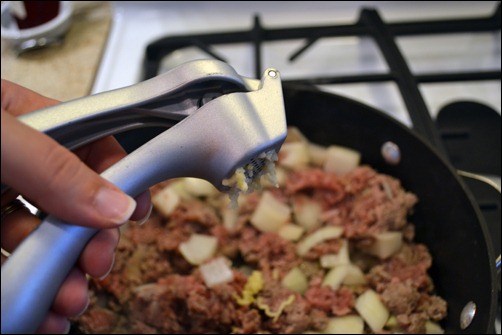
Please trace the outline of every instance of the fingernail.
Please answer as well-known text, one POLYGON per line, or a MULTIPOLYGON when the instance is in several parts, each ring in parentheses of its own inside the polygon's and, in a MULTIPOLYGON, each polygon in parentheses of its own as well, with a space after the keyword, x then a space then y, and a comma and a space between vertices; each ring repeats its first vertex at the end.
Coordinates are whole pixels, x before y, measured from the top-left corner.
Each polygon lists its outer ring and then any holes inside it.
POLYGON ((136 204, 135 200, 131 197, 126 194, 112 189, 106 188, 102 188, 98 193, 95 200, 95 204, 97 209, 99 213, 109 219, 113 222, 117 224, 121 224, 126 222, 135 210, 136 204))
POLYGON ((87 310, 90 303, 90 301, 89 297, 87 297, 87 301, 85 306, 79 314, 75 316, 76 318, 79 317, 84 314, 87 310))
POLYGON ((71 324, 67 319, 66 322, 64 330, 61 332, 64 334, 68 334, 70 332, 71 328, 71 324))
POLYGON ((111 265, 108 271, 103 276, 99 277, 99 279, 100 281, 105 279, 110 273, 113 269, 115 261, 115 254, 114 252, 112 259, 111 265))
POLYGON ((135 222, 137 223, 135 224, 142 225, 147 221, 148 221, 149 218, 152 212, 153 207, 153 203, 152 205, 151 203, 148 211, 146 215, 141 219, 135 222))

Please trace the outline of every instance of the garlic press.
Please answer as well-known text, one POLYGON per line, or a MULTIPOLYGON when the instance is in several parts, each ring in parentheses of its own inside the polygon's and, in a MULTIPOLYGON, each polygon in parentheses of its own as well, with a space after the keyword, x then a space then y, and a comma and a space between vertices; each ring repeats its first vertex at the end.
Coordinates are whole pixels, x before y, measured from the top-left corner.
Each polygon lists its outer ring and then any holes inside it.
MULTIPOLYGON (((229 191, 221 182, 232 176, 237 168, 250 165, 254 168, 245 173, 259 174, 264 164, 259 158, 262 153, 273 150, 278 152, 286 136, 287 130, 280 74, 276 69, 267 69, 260 80, 242 77, 226 63, 214 60, 199 60, 186 63, 156 77, 134 85, 62 103, 21 116, 19 120, 52 137, 71 150, 100 138, 133 129, 154 126, 167 128, 164 132, 147 142, 105 171, 100 175, 134 197, 163 180, 180 177, 193 177, 207 180, 221 191, 229 191)), ((21 243, 2 266, 1 277, 2 333, 33 333, 39 327, 51 305, 61 284, 75 263, 89 239, 96 233, 96 229, 74 225, 49 215, 37 229, 21 243)))

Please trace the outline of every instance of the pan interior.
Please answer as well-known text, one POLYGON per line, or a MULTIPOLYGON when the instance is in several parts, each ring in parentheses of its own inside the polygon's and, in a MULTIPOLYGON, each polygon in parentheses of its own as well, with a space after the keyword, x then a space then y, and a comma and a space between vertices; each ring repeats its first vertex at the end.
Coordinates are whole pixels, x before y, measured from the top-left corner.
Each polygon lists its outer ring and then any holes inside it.
POLYGON ((313 88, 286 86, 284 92, 288 125, 298 127, 310 141, 323 145, 336 144, 346 146, 362 152, 362 163, 370 165, 380 172, 399 178, 405 188, 415 193, 419 199, 415 212, 409 220, 416 226, 416 241, 425 244, 429 249, 433 257, 433 264, 430 273, 433 279, 437 293, 448 302, 448 316, 443 325, 447 332, 459 333, 463 332, 486 333, 493 331, 496 305, 496 292, 494 263, 494 255, 486 226, 479 211, 475 206, 470 193, 447 162, 425 141, 408 128, 379 111, 350 99, 319 91, 313 88), (396 166, 386 163, 381 154, 381 145, 390 140, 400 148, 401 160, 396 166), (477 312, 471 325, 465 330, 461 329, 459 320, 462 309, 470 301, 476 302, 477 312))

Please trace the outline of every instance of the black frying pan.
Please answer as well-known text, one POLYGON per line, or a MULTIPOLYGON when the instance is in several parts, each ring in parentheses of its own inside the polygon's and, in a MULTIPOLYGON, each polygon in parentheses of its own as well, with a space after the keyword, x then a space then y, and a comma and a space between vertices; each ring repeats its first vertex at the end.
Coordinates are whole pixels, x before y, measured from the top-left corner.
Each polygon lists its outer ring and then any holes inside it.
MULTIPOLYGON (((362 152, 362 163, 367 163, 379 171, 399 178, 405 188, 417 194, 419 201, 411 221, 416 225, 416 241, 428 246, 433 257, 431 272, 438 294, 448 301, 448 316, 442 325, 448 333, 493 333, 497 303, 497 281, 493 245, 483 217, 471 193, 448 161, 434 148, 413 131, 382 112, 355 101, 309 87, 288 85, 283 88, 288 124, 299 128, 310 141, 323 145, 340 144, 362 152), (401 160, 397 166, 387 163, 381 153, 381 146, 390 140, 400 148, 401 160), (476 304, 476 315, 468 328, 462 329, 460 325, 462 310, 471 301, 476 304)), ((129 152, 166 129, 146 128, 118 135, 119 141, 129 152)))
POLYGON ((366 105, 332 94, 319 91, 314 88, 296 87, 284 87, 284 96, 288 124, 299 128, 311 141, 322 145, 337 144, 353 148, 362 153, 362 163, 369 164, 379 171, 399 178, 405 188, 417 194, 419 202, 410 221, 416 225, 416 241, 428 246, 433 257, 433 264, 430 272, 438 294, 448 302, 448 315, 442 325, 447 333, 493 333, 497 303, 497 292, 495 256, 489 233, 483 218, 470 192, 452 167, 434 148, 408 128, 385 114, 366 105), (388 164, 381 154, 381 146, 388 141, 392 141, 400 148, 401 159, 398 165, 388 164), (463 308, 471 301, 476 304, 476 314, 469 327, 462 329, 460 319, 463 308))

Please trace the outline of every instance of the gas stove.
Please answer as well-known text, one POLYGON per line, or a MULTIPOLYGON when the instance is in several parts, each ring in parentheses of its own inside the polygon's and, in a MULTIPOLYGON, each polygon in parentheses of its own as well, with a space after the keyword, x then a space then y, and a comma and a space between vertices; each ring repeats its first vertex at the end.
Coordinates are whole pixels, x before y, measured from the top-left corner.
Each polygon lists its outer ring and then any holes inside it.
MULTIPOLYGON (((499 28, 482 27, 459 29, 459 33, 446 33, 447 28, 439 26, 431 27, 427 21, 444 20, 460 20, 457 26, 461 26, 464 20, 496 15, 498 2, 460 2, 454 6, 449 2, 292 2, 285 5, 281 2, 177 2, 113 2, 114 18, 107 47, 93 89, 93 93, 130 85, 156 73, 144 69, 144 60, 158 64, 156 72, 160 72, 192 59, 220 57, 226 60, 243 76, 258 77, 263 66, 280 69, 283 80, 316 83, 324 89, 359 100, 390 114, 407 125, 412 123, 395 80, 389 80, 396 68, 389 67, 378 41, 368 35, 368 27, 349 27, 361 21, 363 9, 375 9, 380 20, 391 25, 390 34, 397 36, 395 43, 406 59, 411 72, 416 75, 425 104, 433 117, 448 103, 458 100, 470 100, 483 101, 500 114, 501 106, 500 83, 500 11, 498 15, 499 28), (158 39, 172 39, 170 54, 160 60, 161 51, 154 56, 145 54, 162 48, 158 39), (461 82, 454 75, 458 73, 485 72, 488 76, 483 79, 465 77, 461 82), (220 42, 208 43, 208 37, 187 42, 187 36, 220 35, 220 42), (228 39, 234 32, 240 32, 242 36, 232 37, 235 42, 221 42, 221 38, 228 39), (429 74, 439 73, 451 75, 443 81, 429 74), (415 21, 425 21, 421 26, 413 27, 415 21), (353 77, 371 75, 368 79, 353 77), (257 60, 256 50, 262 54, 257 60), (339 80, 330 80, 334 76, 339 80)), ((363 15, 365 20, 371 15, 363 15)))
MULTIPOLYGON (((501 101, 500 88, 500 4, 496 2, 461 2, 453 6, 448 2, 292 2, 286 6, 281 2, 175 2, 113 2, 114 18, 109 40, 93 89, 93 93, 130 85, 154 76, 189 60, 204 58, 216 58, 226 61, 244 76, 259 78, 265 68, 272 67, 279 70, 285 84, 304 84, 315 85, 321 89, 354 99, 381 110, 408 126, 414 128, 443 153, 447 152, 457 168, 500 177, 500 144, 488 143, 477 136, 485 137, 486 127, 500 122, 501 101), (456 123, 457 109, 469 109, 461 113, 469 125, 474 117, 482 128, 467 131, 456 123), (467 136, 471 154, 464 158, 467 136), (478 152, 487 158, 481 163, 478 152), (486 111, 477 113, 473 109, 486 111)), ((487 138, 500 140, 500 126, 487 138)))
MULTIPOLYGON (((266 68, 273 67, 280 71, 284 85, 314 85, 321 90, 344 96, 376 108, 415 130, 450 160, 454 168, 491 177, 500 183, 501 44, 500 21, 500 3, 493 1, 463 2, 404 2, 356 1, 234 2, 212 1, 122 2, 113 2, 113 22, 109 38, 92 92, 96 93, 130 85, 152 77, 190 60, 205 58, 214 58, 226 61, 242 76, 259 78, 266 68)), ((466 175, 464 179, 473 193, 489 225, 500 253, 500 193, 466 175)), ((495 330, 500 334, 500 318, 495 330)))

